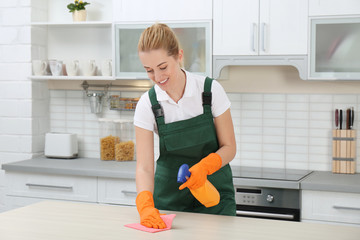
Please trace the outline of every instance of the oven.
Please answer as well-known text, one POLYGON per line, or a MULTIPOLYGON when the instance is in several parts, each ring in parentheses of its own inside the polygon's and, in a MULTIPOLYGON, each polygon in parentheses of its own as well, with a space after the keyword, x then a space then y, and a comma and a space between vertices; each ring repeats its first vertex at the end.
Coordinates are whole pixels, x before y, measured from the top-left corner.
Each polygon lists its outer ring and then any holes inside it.
POLYGON ((236 208, 236 215, 238 216, 280 220, 291 221, 300 221, 301 206, 300 185, 300 181, 312 171, 302 170, 281 169, 269 168, 239 167, 232 167, 235 192, 236 208))
POLYGON ((285 189, 258 187, 239 186, 235 186, 236 214, 238 216, 252 217, 272 219, 294 221, 300 221, 300 191, 295 189, 285 189))

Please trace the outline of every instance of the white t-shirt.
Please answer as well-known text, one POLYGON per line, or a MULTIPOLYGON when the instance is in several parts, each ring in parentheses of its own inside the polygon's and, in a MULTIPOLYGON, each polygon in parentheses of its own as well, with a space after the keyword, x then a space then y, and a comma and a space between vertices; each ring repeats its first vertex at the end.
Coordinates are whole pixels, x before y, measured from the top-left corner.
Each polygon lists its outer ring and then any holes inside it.
MULTIPOLYGON (((155 90, 158 101, 162 107, 164 112, 164 120, 166 124, 169 123, 192 118, 202 114, 203 113, 202 98, 202 93, 204 90, 205 77, 203 76, 193 74, 189 72, 185 71, 186 77, 186 84, 183 96, 177 103, 172 100, 165 91, 162 90, 159 86, 155 85, 155 90)), ((136 107, 134 118, 134 125, 144 129, 157 132, 157 128, 154 115, 152 111, 150 99, 147 90, 147 92, 142 95, 136 107)), ((212 103, 211 108, 213 117, 217 117, 224 113, 228 108, 229 110, 231 104, 222 86, 215 80, 214 80, 211 87, 212 97, 212 103)))

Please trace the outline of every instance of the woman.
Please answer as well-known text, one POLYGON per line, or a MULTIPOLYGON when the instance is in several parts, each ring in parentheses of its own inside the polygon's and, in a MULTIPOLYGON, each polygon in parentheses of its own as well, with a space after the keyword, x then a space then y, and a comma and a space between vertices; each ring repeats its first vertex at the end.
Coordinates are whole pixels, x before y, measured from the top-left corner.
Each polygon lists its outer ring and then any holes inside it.
POLYGON ((183 52, 173 31, 166 24, 155 24, 143 31, 138 44, 138 51, 139 57, 150 79, 154 82, 155 86, 143 95, 137 105, 134 118, 136 137, 137 166, 136 171, 136 182, 138 195, 136 201, 137 208, 139 212, 141 224, 148 227, 159 228, 166 227, 160 216, 158 209, 228 215, 235 215, 236 208, 235 204, 231 170, 228 164, 234 157, 236 152, 236 146, 230 108, 230 102, 225 92, 219 83, 209 78, 205 81, 205 77, 192 74, 181 68, 181 63, 183 59, 183 52), (216 187, 220 194, 220 203, 214 207, 206 208, 193 197, 188 189, 195 189, 203 185, 207 179, 216 187), (182 185, 177 182, 177 173, 179 168, 184 163, 190 164, 191 177, 182 185), (156 163, 156 172, 154 177, 154 132, 159 135, 160 155, 156 163))

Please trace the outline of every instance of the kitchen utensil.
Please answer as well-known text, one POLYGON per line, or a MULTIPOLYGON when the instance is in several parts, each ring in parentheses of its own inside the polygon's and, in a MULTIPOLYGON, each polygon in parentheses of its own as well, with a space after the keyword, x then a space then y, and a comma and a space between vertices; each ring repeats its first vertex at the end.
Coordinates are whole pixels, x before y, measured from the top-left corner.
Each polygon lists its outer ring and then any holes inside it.
POLYGON ((47 62, 43 60, 33 60, 32 63, 33 74, 38 76, 45 75, 47 66, 48 66, 47 62))
POLYGON ((84 70, 84 75, 87 76, 95 76, 96 74, 97 67, 95 63, 95 60, 90 60, 86 62, 85 61, 84 70))
POLYGON ((93 92, 95 93, 88 93, 87 96, 89 100, 91 111, 91 113, 101 113, 102 109, 102 105, 103 101, 104 93, 97 93, 93 92))
POLYGON ((49 60, 49 64, 51 72, 53 76, 58 76, 62 75, 63 71, 62 71, 63 66, 63 62, 58 60, 49 60))
POLYGON ((104 61, 103 59, 101 66, 102 76, 111 76, 112 74, 112 60, 110 59, 105 59, 104 61))
POLYGON ((78 154, 78 147, 77 136, 76 134, 68 133, 46 133, 45 138, 45 149, 44 153, 46 157, 53 158, 63 158, 65 159, 76 158, 78 154))
POLYGON ((343 112, 341 108, 340 110, 339 113, 340 111, 339 116, 339 128, 341 131, 342 127, 343 117, 343 112))
POLYGON ((73 60, 71 61, 66 61, 66 71, 68 76, 76 76, 78 73, 79 65, 79 61, 77 60, 73 60))

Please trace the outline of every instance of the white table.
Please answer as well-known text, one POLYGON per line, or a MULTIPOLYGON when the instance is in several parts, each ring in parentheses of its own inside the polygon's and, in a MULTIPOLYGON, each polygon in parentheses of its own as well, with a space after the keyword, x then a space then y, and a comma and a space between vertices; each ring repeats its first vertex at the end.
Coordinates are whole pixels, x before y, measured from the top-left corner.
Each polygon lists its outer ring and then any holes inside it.
POLYGON ((123 225, 140 221, 135 207, 130 207, 84 203, 52 201, 45 201, 6 212, 0 214, 0 240, 7 240, 45 240, 98 239, 105 240, 112 239, 116 240, 123 239, 143 240, 150 239, 176 239, 180 240, 201 239, 238 239, 255 240, 259 239, 274 240, 316 240, 343 240, 360 240, 360 227, 356 227, 320 224, 258 219, 178 212, 171 212, 177 214, 173 222, 173 228, 168 231, 153 233, 144 232, 125 227, 123 225))

